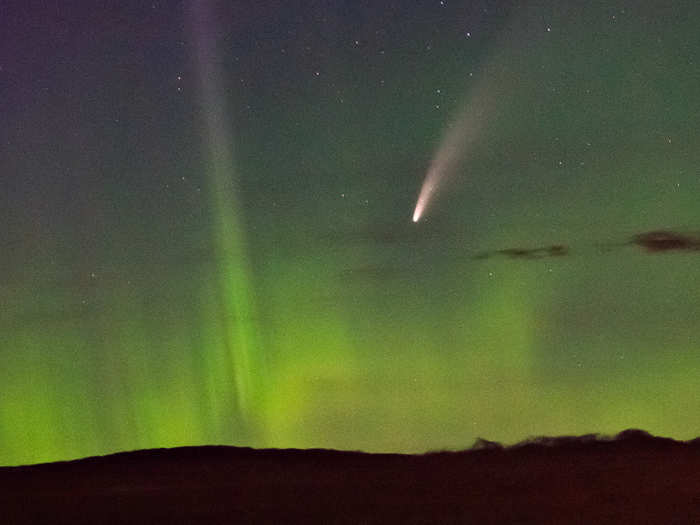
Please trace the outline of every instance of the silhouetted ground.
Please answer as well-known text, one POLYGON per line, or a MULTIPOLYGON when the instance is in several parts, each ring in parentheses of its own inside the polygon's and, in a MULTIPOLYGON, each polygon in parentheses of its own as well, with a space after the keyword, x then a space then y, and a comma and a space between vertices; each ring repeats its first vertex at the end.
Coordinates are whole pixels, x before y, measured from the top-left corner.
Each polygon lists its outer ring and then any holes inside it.
POLYGON ((0 523, 104 524, 109 523, 187 524, 210 523, 433 523, 599 524, 604 523, 700 523, 700 440, 685 442, 653 437, 643 431, 629 430, 612 439, 590 436, 534 439, 508 448, 481 439, 471 451, 435 453, 419 456, 312 450, 259 450, 229 447, 193 447, 139 451, 62 463, 0 468, 0 523))

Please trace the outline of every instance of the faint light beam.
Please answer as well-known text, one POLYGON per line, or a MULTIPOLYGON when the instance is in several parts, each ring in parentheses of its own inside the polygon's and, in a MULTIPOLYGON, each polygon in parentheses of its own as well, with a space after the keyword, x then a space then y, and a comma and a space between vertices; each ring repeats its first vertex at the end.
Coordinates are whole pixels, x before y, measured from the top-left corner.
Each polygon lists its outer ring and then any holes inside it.
MULTIPOLYGON (((222 378, 231 377, 232 385, 211 385, 220 394, 225 393, 233 387, 235 400, 244 422, 249 422, 255 390, 255 374, 261 373, 254 364, 259 344, 254 313, 254 304, 250 277, 251 273, 245 237, 239 211, 241 207, 237 196, 232 134, 230 130, 231 114, 227 111, 220 66, 220 56, 216 48, 217 25, 208 0, 193 0, 191 6, 191 29, 196 52, 195 59, 201 109, 203 113, 203 131, 207 152, 207 176, 213 223, 219 313, 216 319, 210 320, 220 328, 214 356, 203 356, 206 370, 210 370, 208 381, 222 382, 222 378), (214 367, 229 366, 228 374, 214 367)), ((215 400, 211 402, 222 409, 214 413, 225 412, 226 400, 215 400)), ((220 417, 233 416, 221 413, 220 417)))

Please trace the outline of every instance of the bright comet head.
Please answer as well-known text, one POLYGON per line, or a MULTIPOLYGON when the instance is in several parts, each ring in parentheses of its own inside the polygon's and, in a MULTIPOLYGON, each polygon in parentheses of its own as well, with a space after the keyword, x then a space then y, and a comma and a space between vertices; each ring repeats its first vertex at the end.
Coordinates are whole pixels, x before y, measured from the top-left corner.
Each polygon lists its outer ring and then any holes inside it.
POLYGON ((413 215, 413 222, 417 223, 423 215, 429 200, 435 189, 435 182, 434 184, 435 175, 434 171, 429 171, 423 184, 419 195, 416 204, 413 215))

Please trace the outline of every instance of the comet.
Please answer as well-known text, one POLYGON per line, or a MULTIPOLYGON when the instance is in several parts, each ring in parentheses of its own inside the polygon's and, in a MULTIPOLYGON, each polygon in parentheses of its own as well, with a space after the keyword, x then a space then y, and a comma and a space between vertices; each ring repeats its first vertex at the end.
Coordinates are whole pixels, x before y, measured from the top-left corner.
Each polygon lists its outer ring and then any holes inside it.
POLYGON ((428 207, 434 199, 440 188, 457 172, 474 142, 478 139, 484 123, 488 96, 481 97, 475 96, 470 104, 465 106, 455 120, 447 129, 431 161, 419 193, 412 218, 414 223, 420 221, 424 216, 428 207))
POLYGON ((434 191, 434 183, 430 180, 436 178, 431 176, 430 171, 426 177, 426 180, 420 193, 414 211, 412 219, 414 223, 418 222, 423 214, 427 204, 431 196, 434 191))
POLYGON ((429 165, 420 190, 412 216, 413 224, 424 218, 429 208, 452 177, 462 171, 465 163, 474 152, 474 144, 485 137, 484 129, 495 114, 499 113, 511 98, 521 79, 522 71, 518 69, 523 62, 523 54, 528 47, 520 45, 526 39, 533 47, 537 40, 528 29, 533 25, 528 23, 527 10, 521 16, 510 17, 494 44, 492 53, 484 61, 480 73, 473 79, 473 73, 469 74, 468 96, 458 111, 453 121, 447 127, 429 165))

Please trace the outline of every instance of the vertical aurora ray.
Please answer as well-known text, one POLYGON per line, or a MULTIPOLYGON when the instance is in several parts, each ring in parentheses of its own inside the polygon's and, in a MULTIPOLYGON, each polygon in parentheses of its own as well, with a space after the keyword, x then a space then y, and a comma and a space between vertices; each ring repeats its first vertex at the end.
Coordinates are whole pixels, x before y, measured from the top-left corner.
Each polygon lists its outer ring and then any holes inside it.
POLYGON ((195 50, 195 64, 198 76, 199 98, 202 113, 203 137, 206 144, 206 164, 215 253, 216 286, 209 323, 213 323, 216 327, 212 342, 204 356, 208 398, 214 418, 230 418, 235 415, 225 413, 230 405, 220 397, 233 396, 240 424, 250 430, 250 417, 256 392, 254 375, 261 372, 256 366, 255 354, 258 348, 254 316, 254 308, 250 280, 250 268, 243 229, 239 213, 240 207, 236 193, 236 176, 232 136, 229 125, 230 116, 226 109, 215 39, 216 29, 209 4, 206 0, 192 2, 190 15, 191 27, 195 50))

